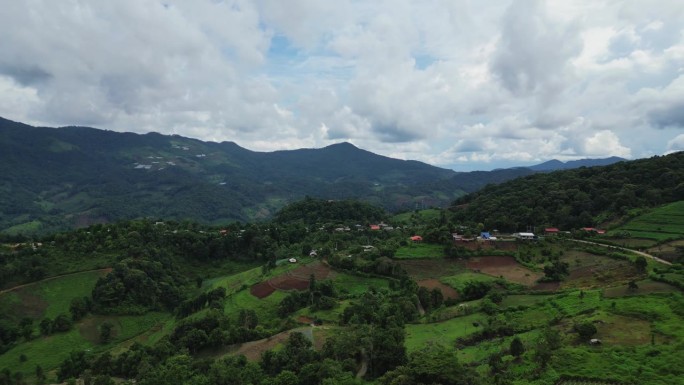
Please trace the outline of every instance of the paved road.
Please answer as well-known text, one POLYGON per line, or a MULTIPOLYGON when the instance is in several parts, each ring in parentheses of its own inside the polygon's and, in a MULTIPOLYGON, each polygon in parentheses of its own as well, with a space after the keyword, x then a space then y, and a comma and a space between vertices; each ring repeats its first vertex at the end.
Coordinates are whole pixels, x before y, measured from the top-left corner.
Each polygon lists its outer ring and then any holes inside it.
POLYGON ((651 259, 657 262, 667 265, 672 265, 672 263, 649 254, 639 251, 622 247, 615 246, 609 245, 593 242, 581 240, 577 240, 571 239, 571 241, 601 246, 609 248, 613 248, 634 253, 651 259))

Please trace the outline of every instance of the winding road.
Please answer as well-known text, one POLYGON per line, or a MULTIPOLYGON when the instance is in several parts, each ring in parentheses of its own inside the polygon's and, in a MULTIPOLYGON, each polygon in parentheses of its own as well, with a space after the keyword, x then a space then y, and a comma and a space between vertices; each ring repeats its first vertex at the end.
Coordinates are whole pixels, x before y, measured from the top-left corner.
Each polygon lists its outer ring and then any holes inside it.
POLYGON ((667 265, 672 265, 672 263, 668 261, 662 259, 646 253, 639 251, 622 247, 610 245, 602 244, 600 243, 581 240, 570 239, 571 241, 588 244, 601 246, 609 248, 612 248, 629 252, 637 254, 653 260, 660 263, 667 265))

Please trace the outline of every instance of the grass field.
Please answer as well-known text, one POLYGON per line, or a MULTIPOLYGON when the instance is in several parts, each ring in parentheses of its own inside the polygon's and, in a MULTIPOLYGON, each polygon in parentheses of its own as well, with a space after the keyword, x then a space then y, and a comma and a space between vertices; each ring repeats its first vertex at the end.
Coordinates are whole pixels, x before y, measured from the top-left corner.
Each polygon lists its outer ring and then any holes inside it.
POLYGON ((78 323, 68 332, 62 333, 57 333, 47 337, 39 337, 19 345, 0 356, 0 368, 9 368, 15 371, 22 371, 27 376, 32 376, 35 371, 36 365, 40 365, 44 370, 49 371, 54 369, 73 351, 85 351, 95 353, 117 348, 121 344, 125 344, 130 340, 145 333, 159 324, 172 318, 169 314, 153 312, 139 316, 89 316, 78 323), (112 343, 101 345, 97 340, 97 327, 106 320, 108 320, 115 324, 112 343), (28 361, 22 362, 19 357, 24 354, 28 361))
POLYGON ((53 318, 60 314, 68 314, 71 300, 80 297, 89 296, 97 280, 107 272, 103 271, 89 271, 91 272, 76 273, 24 286, 11 292, 0 295, 0 309, 18 319, 28 316, 37 319, 48 317, 53 318))
MULTIPOLYGON (((428 209, 424 210, 417 211, 418 216, 423 220, 421 221, 438 219, 440 215, 440 210, 434 209, 428 209)), ((414 212, 406 212, 398 214, 391 218, 392 223, 397 222, 409 223, 414 212)))
POLYGON ((395 259, 427 259, 444 258, 444 246, 435 244, 423 243, 410 243, 409 245, 400 247, 396 252, 394 256, 395 259))
POLYGON ((629 221, 623 225, 609 232, 609 235, 618 235, 627 231, 631 238, 644 238, 656 241, 661 241, 669 239, 679 239, 684 238, 684 201, 677 202, 662 206, 629 221))
POLYGON ((224 310, 226 314, 236 317, 240 309, 250 309, 255 311, 260 323, 269 327, 272 326, 280 320, 277 311, 278 305, 287 294, 287 293, 278 290, 274 292, 266 298, 260 299, 254 296, 247 290, 243 290, 226 298, 224 310))
POLYGON ((389 282, 387 279, 371 277, 364 277, 343 273, 336 272, 334 275, 334 285, 339 293, 352 295, 353 296, 360 295, 368 291, 372 287, 377 289, 389 287, 389 282))
POLYGON ((439 344, 450 345, 454 343, 457 338, 466 336, 482 329, 482 325, 486 317, 482 314, 477 313, 465 316, 453 318, 439 323, 419 324, 410 324, 406 325, 406 337, 405 344, 408 352, 416 351, 429 344, 439 344), (480 326, 473 326, 475 322, 480 326))
POLYGON ((452 287, 458 291, 462 290, 466 283, 470 281, 483 282, 495 282, 501 279, 486 274, 476 273, 467 271, 455 275, 443 277, 440 278, 440 282, 452 287))

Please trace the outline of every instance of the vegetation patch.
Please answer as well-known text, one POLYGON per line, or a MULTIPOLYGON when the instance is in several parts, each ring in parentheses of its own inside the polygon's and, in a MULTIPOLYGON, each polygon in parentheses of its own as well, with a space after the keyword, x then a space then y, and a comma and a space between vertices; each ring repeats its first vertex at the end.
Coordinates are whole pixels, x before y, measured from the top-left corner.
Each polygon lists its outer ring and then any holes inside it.
POLYGON ((628 284, 617 286, 607 288, 603 290, 603 296, 606 298, 616 298, 620 297, 642 295, 656 293, 667 293, 680 291, 677 288, 666 283, 655 281, 647 279, 648 280, 635 281, 636 287, 632 287, 628 284))
POLYGON ((439 244, 419 243, 414 243, 412 242, 405 246, 398 248, 394 255, 394 259, 440 259, 444 257, 444 246, 439 244))
POLYGON ((459 296, 458 292, 452 287, 445 284, 436 279, 426 279, 428 280, 423 280, 416 282, 420 287, 424 287, 431 290, 436 289, 440 290, 445 300, 446 299, 457 299, 459 296))
POLYGON ((399 265, 404 269, 411 278, 419 280, 434 278, 439 278, 445 276, 450 276, 467 271, 463 261, 454 259, 444 259, 440 260, 402 260, 398 261, 399 265))
POLYGON ((543 275, 542 273, 533 271, 521 265, 512 256, 489 256, 485 257, 475 257, 468 260, 466 266, 473 271, 482 273, 496 277, 504 278, 508 281, 528 286, 534 285, 543 275))
POLYGON ((415 351, 429 345, 448 344, 454 343, 457 338, 468 336, 482 330, 485 319, 483 315, 478 313, 454 318, 438 323, 416 324, 410 324, 406 325, 406 339, 405 343, 406 347, 409 352, 415 351))

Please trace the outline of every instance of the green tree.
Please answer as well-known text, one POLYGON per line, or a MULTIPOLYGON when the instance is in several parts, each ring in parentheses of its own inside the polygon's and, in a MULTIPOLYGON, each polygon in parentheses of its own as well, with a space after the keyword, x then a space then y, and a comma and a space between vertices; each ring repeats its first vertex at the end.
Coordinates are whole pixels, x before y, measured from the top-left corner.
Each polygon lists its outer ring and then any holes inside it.
POLYGON ((597 329, 593 323, 589 322, 582 322, 582 323, 575 325, 574 328, 577 333, 582 340, 588 340, 597 333, 597 329))
POLYGON ((112 333, 114 326, 110 321, 104 321, 100 326, 100 332, 99 336, 101 344, 105 344, 110 342, 112 338, 112 333))
POLYGON ((634 263, 638 271, 642 273, 646 272, 647 266, 648 264, 646 258, 643 256, 637 256, 634 263))
POLYGON ((511 340, 510 347, 510 354, 517 358, 521 356, 525 352, 525 348, 522 342, 519 337, 516 336, 516 337, 511 340))

